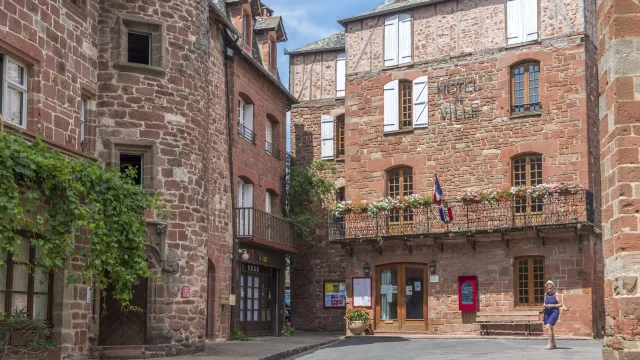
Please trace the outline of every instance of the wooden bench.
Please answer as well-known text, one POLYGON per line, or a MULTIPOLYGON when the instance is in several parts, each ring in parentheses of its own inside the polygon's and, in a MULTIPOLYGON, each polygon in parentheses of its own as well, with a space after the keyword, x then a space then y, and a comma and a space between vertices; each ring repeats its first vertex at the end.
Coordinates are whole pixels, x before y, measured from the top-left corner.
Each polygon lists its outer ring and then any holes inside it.
POLYGON ((540 317, 540 313, 537 311, 514 311, 510 312, 477 312, 475 324, 481 325, 481 335, 484 336, 489 334, 488 325, 525 325, 525 335, 532 335, 531 325, 536 324, 542 324, 540 317))

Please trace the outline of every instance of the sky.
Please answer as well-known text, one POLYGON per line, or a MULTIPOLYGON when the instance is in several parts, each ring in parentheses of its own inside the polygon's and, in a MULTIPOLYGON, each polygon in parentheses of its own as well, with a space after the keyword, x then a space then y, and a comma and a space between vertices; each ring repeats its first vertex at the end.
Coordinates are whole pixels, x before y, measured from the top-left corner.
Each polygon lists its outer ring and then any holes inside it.
MULTIPOLYGON (((284 26, 287 33, 288 41, 278 45, 278 67, 281 80, 285 87, 289 88, 289 57, 283 53, 285 49, 292 51, 313 42, 345 29, 336 21, 371 10, 382 4, 385 0, 263 0, 264 4, 274 10, 274 15, 278 15, 283 17, 284 26)), ((289 114, 287 114, 287 140, 286 149, 290 152, 290 127, 289 114)))

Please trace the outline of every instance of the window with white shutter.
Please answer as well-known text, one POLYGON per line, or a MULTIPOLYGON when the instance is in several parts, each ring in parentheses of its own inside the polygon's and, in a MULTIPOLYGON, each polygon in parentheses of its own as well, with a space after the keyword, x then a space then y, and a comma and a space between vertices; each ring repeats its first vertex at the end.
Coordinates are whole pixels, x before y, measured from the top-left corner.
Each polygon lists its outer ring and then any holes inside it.
POLYGON ((384 85, 384 130, 385 132, 397 130, 399 129, 399 80, 394 80, 384 85))
POLYGON ((270 120, 266 119, 265 122, 265 151, 270 154, 273 154, 274 147, 273 144, 273 129, 274 125, 270 120))
POLYGON ((268 213, 272 213, 272 196, 270 192, 269 191, 265 191, 265 212, 268 213))
POLYGON ((238 224, 238 236, 245 236, 252 235, 253 213, 253 184, 247 183, 240 179, 238 179, 238 196, 237 200, 238 224))
POLYGON ((238 132, 240 136, 254 143, 255 138, 254 129, 254 105, 245 103, 242 99, 238 99, 238 132))
POLYGON ((0 78, 2 81, 2 86, 0 90, 0 103, 2 116, 5 121, 21 127, 26 127, 27 101, 27 70, 26 66, 15 60, 7 56, 0 55, 1 69, 0 78))
POLYGON ((507 0, 507 45, 517 44, 530 41, 534 41, 538 39, 538 0, 507 0))
POLYGON ((424 76, 416 79, 413 83, 413 127, 424 127, 428 126, 428 76, 424 76))
POLYGON ((336 63, 336 97, 345 97, 346 72, 346 54, 342 53, 337 56, 336 63))
POLYGON ((413 43, 412 38, 412 31, 411 16, 407 14, 392 15, 385 20, 384 29, 384 66, 395 66, 395 65, 408 63, 412 61, 412 47, 413 43))
POLYGON ((321 120, 321 143, 322 141, 321 150, 321 155, 322 159, 332 159, 334 156, 334 121, 332 116, 328 115, 322 115, 321 120))

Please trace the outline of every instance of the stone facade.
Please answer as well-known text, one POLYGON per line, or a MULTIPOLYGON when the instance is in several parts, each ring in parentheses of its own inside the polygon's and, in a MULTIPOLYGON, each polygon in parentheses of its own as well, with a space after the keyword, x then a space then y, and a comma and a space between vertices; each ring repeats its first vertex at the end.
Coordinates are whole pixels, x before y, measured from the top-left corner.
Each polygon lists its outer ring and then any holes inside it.
MULTIPOLYGON (((251 55, 253 46, 235 42, 236 29, 225 1, 191 0, 133 2, 116 0, 99 1, 85 0, 26 1, 5 0, 0 7, 0 55, 5 62, 9 57, 26 67, 27 112, 24 129, 4 121, 3 129, 20 131, 28 141, 40 136, 50 147, 72 156, 85 156, 107 166, 119 165, 123 154, 139 157, 142 169, 141 186, 159 195, 167 215, 147 214, 149 241, 148 248, 149 266, 160 281, 143 283, 136 293, 146 293, 141 303, 145 309, 140 328, 131 328, 142 339, 140 343, 129 343, 124 331, 109 332, 104 326, 112 320, 102 313, 103 295, 91 287, 65 285, 64 274, 55 277, 53 291, 53 339, 59 346, 55 356, 65 359, 159 357, 204 351, 205 338, 224 341, 233 327, 233 307, 221 304, 221 297, 236 292, 233 275, 234 259, 234 212, 235 172, 255 179, 260 186, 283 195, 284 153, 280 159, 264 152, 264 122, 268 117, 279 125, 275 142, 283 149, 285 142, 285 112, 294 99, 277 79, 277 71, 251 55), (241 143, 237 133, 237 103, 240 92, 247 94, 256 102, 257 144, 241 143), (131 33, 149 34, 150 59, 148 64, 130 62, 128 48, 131 33), (85 143, 80 140, 82 102, 86 122, 85 143)), ((252 17, 262 17, 263 7, 257 0, 242 1, 253 10, 252 17)), ((117 327, 127 322, 126 315, 112 323, 117 327)), ((263 29, 260 34, 278 38, 272 33, 263 29)))
POLYGON ((637 48, 640 38, 640 5, 633 1, 597 1, 598 25, 598 57, 600 101, 600 134, 602 181, 602 200, 603 243, 605 263, 605 278, 604 289, 606 308, 606 323, 603 358, 620 360, 640 358, 640 313, 640 294, 637 290, 638 278, 640 271, 640 237, 638 219, 640 161, 639 156, 639 118, 638 83, 640 79, 637 65, 640 61, 637 48))
MULTIPOLYGON (((339 50, 292 51, 290 60, 291 88, 302 102, 292 109, 292 152, 306 163, 321 158, 320 120, 322 115, 345 115, 345 155, 343 160, 335 160, 339 168, 336 184, 346 187, 346 200, 371 202, 387 196, 387 170, 402 166, 412 167, 413 193, 429 196, 433 193, 433 174, 438 174, 447 199, 454 199, 469 189, 494 189, 512 186, 513 158, 520 154, 542 154, 543 183, 576 181, 598 194, 599 180, 596 86, 594 79, 595 45, 589 26, 595 24, 595 8, 586 2, 570 2, 560 8, 552 1, 539 1, 539 41, 505 47, 506 20, 505 3, 469 1, 445 1, 434 4, 417 5, 407 10, 355 17, 340 22, 346 29, 346 91, 344 109, 335 97, 335 81, 329 68, 339 50), (384 85, 396 79, 412 80, 428 76, 428 126, 384 133, 384 85), (528 61, 539 61, 541 112, 523 115, 511 113, 511 67, 528 61), (385 18, 399 13, 410 14, 412 30, 412 62, 399 66, 383 67, 385 18), (450 86, 461 80, 463 87, 450 86)), ((352 277, 363 276, 364 263, 370 264, 374 284, 376 267, 396 263, 437 263, 441 281, 428 286, 428 322, 423 331, 440 334, 470 334, 479 330, 473 319, 457 311, 457 275, 478 275, 480 311, 515 310, 513 261, 517 257, 527 255, 545 256, 545 277, 556 280, 565 300, 562 318, 557 328, 559 333, 586 336, 599 336, 604 314, 601 298, 603 269, 597 226, 584 231, 583 246, 578 246, 573 231, 558 232, 545 245, 532 240, 536 233, 522 231, 511 234, 512 248, 506 249, 499 241, 501 236, 479 236, 475 251, 454 235, 441 253, 436 247, 414 239, 411 253, 398 241, 382 244, 382 255, 375 255, 368 246, 341 247, 327 241, 326 228, 318 229, 314 244, 300 251, 299 260, 294 263, 294 271, 313 276, 307 285, 292 283, 293 322, 301 311, 308 315, 312 329, 345 328, 336 310, 322 309, 322 280, 346 280, 349 308, 352 277)), ((594 198, 595 209, 600 200, 597 194, 594 198)))

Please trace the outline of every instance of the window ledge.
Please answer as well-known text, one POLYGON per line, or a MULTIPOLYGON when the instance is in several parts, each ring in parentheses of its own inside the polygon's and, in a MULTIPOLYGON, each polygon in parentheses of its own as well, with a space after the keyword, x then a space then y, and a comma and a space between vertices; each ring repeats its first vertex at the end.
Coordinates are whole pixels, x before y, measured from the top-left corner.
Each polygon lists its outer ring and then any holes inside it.
POLYGON ((155 76, 161 76, 165 75, 166 71, 163 67, 133 63, 125 62, 117 62, 113 65, 119 70, 137 73, 144 75, 155 76))
POLYGON ((87 17, 86 4, 84 7, 73 3, 69 0, 63 0, 63 5, 71 12, 77 16, 81 19, 85 21, 87 20, 88 16, 87 17))
POLYGON ((414 65, 414 62, 412 61, 410 62, 396 65, 384 66, 384 68, 385 70, 401 68, 408 67, 414 65))
POLYGON ((509 116, 509 119, 513 119, 532 118, 537 118, 541 117, 543 113, 540 111, 532 111, 534 112, 529 112, 519 113, 513 114, 509 116))
POLYGON ((508 45, 505 46, 505 49, 509 49, 516 48, 523 46, 538 44, 542 43, 541 42, 541 39, 536 39, 538 40, 533 40, 531 41, 514 44, 508 45))
POLYGON ((345 157, 343 156, 341 157, 335 158, 335 162, 337 162, 344 163, 345 161, 345 157))
POLYGON ((392 136, 396 135, 401 134, 413 133, 415 129, 413 128, 406 128, 408 129, 403 129, 391 131, 387 131, 382 134, 385 136, 392 136))

